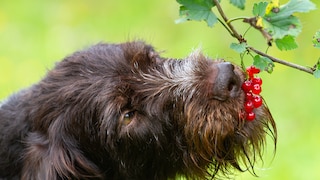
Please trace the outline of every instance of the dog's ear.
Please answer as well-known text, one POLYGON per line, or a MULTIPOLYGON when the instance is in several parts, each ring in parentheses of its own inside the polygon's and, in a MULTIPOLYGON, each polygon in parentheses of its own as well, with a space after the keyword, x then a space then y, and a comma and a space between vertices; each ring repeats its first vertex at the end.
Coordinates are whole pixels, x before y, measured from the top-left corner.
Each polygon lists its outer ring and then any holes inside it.
POLYGON ((151 45, 148 45, 141 41, 136 41, 132 42, 124 43, 122 47, 125 55, 125 57, 134 68, 137 68, 141 70, 147 69, 149 67, 162 61, 162 60, 159 55, 154 49, 151 45))
POLYGON ((62 177, 69 177, 66 179, 85 179, 91 176, 91 177, 102 178, 102 174, 101 174, 96 166, 87 159, 79 149, 76 142, 70 138, 70 135, 65 134, 62 127, 61 116, 56 119, 56 121, 50 126, 51 130, 56 131, 51 133, 49 138, 46 136, 39 133, 30 133, 27 139, 26 146, 27 144, 27 150, 23 158, 24 158, 26 163, 23 165, 22 174, 22 179, 49 179, 56 180, 62 177))

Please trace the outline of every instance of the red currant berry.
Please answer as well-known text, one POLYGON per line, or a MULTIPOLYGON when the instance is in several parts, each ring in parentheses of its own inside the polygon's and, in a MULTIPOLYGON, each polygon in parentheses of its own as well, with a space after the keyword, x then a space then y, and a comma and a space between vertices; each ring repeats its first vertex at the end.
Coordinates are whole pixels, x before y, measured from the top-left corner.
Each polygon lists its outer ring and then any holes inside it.
POLYGON ((246 69, 247 71, 247 73, 249 77, 249 79, 252 79, 254 75, 252 72, 251 68, 250 67, 246 69))
POLYGON ((244 105, 245 111, 245 112, 249 113, 253 111, 254 107, 254 105, 252 101, 250 100, 248 101, 246 101, 244 105))
POLYGON ((246 68, 246 70, 248 73, 252 73, 252 68, 253 70, 254 66, 250 66, 246 68))
POLYGON ((262 90, 260 85, 258 84, 254 84, 252 87, 252 93, 258 95, 260 94, 262 90))
POLYGON ((252 101, 254 108, 257 108, 261 106, 263 102, 261 96, 257 95, 258 96, 254 96, 252 101))
POLYGON ((253 66, 250 66, 250 69, 253 74, 257 74, 260 73, 260 69, 255 67, 256 66, 251 65, 253 66))
POLYGON ((258 77, 256 77, 252 79, 252 83, 254 84, 258 84, 261 85, 262 83, 262 79, 258 77))
POLYGON ((246 120, 251 121, 253 121, 255 118, 255 113, 253 112, 249 112, 248 114, 247 112, 246 119, 246 120))
POLYGON ((252 100, 253 98, 253 94, 250 92, 246 92, 245 97, 246 100, 252 100))
POLYGON ((248 74, 250 79, 252 79, 254 75, 254 74, 258 74, 260 71, 260 69, 259 69, 252 65, 252 66, 247 67, 246 70, 248 74))
POLYGON ((247 81, 244 81, 242 85, 242 89, 246 92, 249 92, 252 88, 252 82, 249 80, 245 80, 247 81))

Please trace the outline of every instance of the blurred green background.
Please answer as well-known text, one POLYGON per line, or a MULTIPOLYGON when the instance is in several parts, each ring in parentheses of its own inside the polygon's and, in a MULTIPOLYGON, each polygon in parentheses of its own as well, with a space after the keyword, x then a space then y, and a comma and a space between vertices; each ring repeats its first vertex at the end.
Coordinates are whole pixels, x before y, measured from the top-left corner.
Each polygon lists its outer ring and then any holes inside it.
MULTIPOLYGON (((75 51, 99 42, 121 42, 136 39, 142 39, 154 45, 157 50, 164 51, 163 56, 181 58, 188 55, 194 48, 202 47, 204 53, 212 57, 222 57, 238 64, 240 63, 238 54, 229 49, 229 44, 236 41, 230 37, 222 27, 217 23, 214 28, 208 28, 204 22, 189 22, 181 24, 173 23, 178 17, 179 5, 173 0, 160 0, 156 1, 144 0, 127 1, 123 0, 81 0, 58 0, 54 1, 34 0, 0 1, 0 99, 4 99, 12 93, 30 85, 41 79, 48 69, 52 68, 55 62, 60 60, 65 56, 75 51)), ((262 180, 287 179, 295 180, 306 179, 320 179, 320 119, 319 115, 320 93, 320 79, 316 79, 311 75, 277 64, 274 72, 270 75, 266 73, 260 74, 264 81, 262 94, 266 100, 277 123, 279 138, 276 156, 272 162, 272 146, 268 146, 266 162, 262 168, 256 169, 262 180)), ((313 35, 320 27, 319 19, 320 15, 320 10, 316 10, 306 14, 299 14, 303 25, 303 31, 297 40, 300 47, 294 51, 282 52, 271 47, 268 53, 276 57, 304 65, 312 66, 320 56, 320 50, 312 47, 311 40, 313 35)), ((246 11, 241 11, 227 3, 229 1, 223 1, 222 5, 229 17, 245 15, 250 15, 253 3, 259 1, 247 0, 246 11)), ((266 47, 265 40, 251 28, 247 36, 248 42, 255 47, 264 51, 266 47)), ((234 179, 258 179, 247 173, 238 175, 234 179)), ((242 33, 249 27, 239 22, 233 23, 242 33)), ((248 56, 246 64, 251 65, 251 60, 248 56)), ((316 5, 320 8, 320 2, 313 0, 316 5)))

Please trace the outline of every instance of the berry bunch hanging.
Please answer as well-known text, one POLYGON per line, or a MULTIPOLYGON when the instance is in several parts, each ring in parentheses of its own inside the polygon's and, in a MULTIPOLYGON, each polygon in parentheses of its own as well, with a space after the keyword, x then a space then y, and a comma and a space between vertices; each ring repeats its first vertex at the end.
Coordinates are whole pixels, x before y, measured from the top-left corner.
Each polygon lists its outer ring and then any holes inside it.
POLYGON ((247 121, 253 121, 255 118, 255 114, 253 110, 256 108, 259 108, 262 104, 263 103, 262 98, 260 95, 261 91, 262 79, 258 77, 254 76, 259 73, 260 73, 260 69, 259 69, 252 65, 246 69, 248 75, 248 79, 243 82, 242 87, 242 88, 245 93, 245 99, 244 108, 245 114, 244 116, 247 121))

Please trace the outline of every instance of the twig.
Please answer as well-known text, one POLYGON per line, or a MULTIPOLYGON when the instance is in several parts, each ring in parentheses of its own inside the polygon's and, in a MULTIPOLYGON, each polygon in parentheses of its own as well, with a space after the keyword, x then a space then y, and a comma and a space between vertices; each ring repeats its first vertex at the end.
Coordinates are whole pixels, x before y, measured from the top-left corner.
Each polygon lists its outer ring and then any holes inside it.
POLYGON ((218 18, 218 20, 224 27, 229 33, 232 37, 233 35, 233 33, 228 27, 222 20, 218 18))
POLYGON ((267 43, 269 47, 270 45, 271 47, 273 39, 271 35, 267 32, 260 26, 257 26, 257 18, 255 17, 251 18, 245 18, 244 17, 243 22, 250 24, 251 27, 253 27, 259 31, 260 31, 264 38, 265 37, 267 39, 267 43))
POLYGON ((237 20, 244 20, 249 18, 247 17, 237 17, 235 18, 230 18, 228 21, 228 23, 230 23, 237 20))
POLYGON ((224 20, 231 31, 232 33, 231 35, 239 40, 240 44, 242 42, 245 42, 243 38, 235 29, 229 21, 229 20, 226 16, 220 5, 219 1, 217 0, 213 0, 213 1, 219 12, 219 13, 223 19, 224 20))
POLYGON ((246 48, 254 52, 255 52, 255 53, 268 58, 274 62, 284 65, 297 69, 301 71, 308 72, 306 73, 313 74, 314 71, 310 68, 303 66, 293 63, 283 60, 273 57, 267 54, 255 49, 252 47, 248 47, 246 48))

